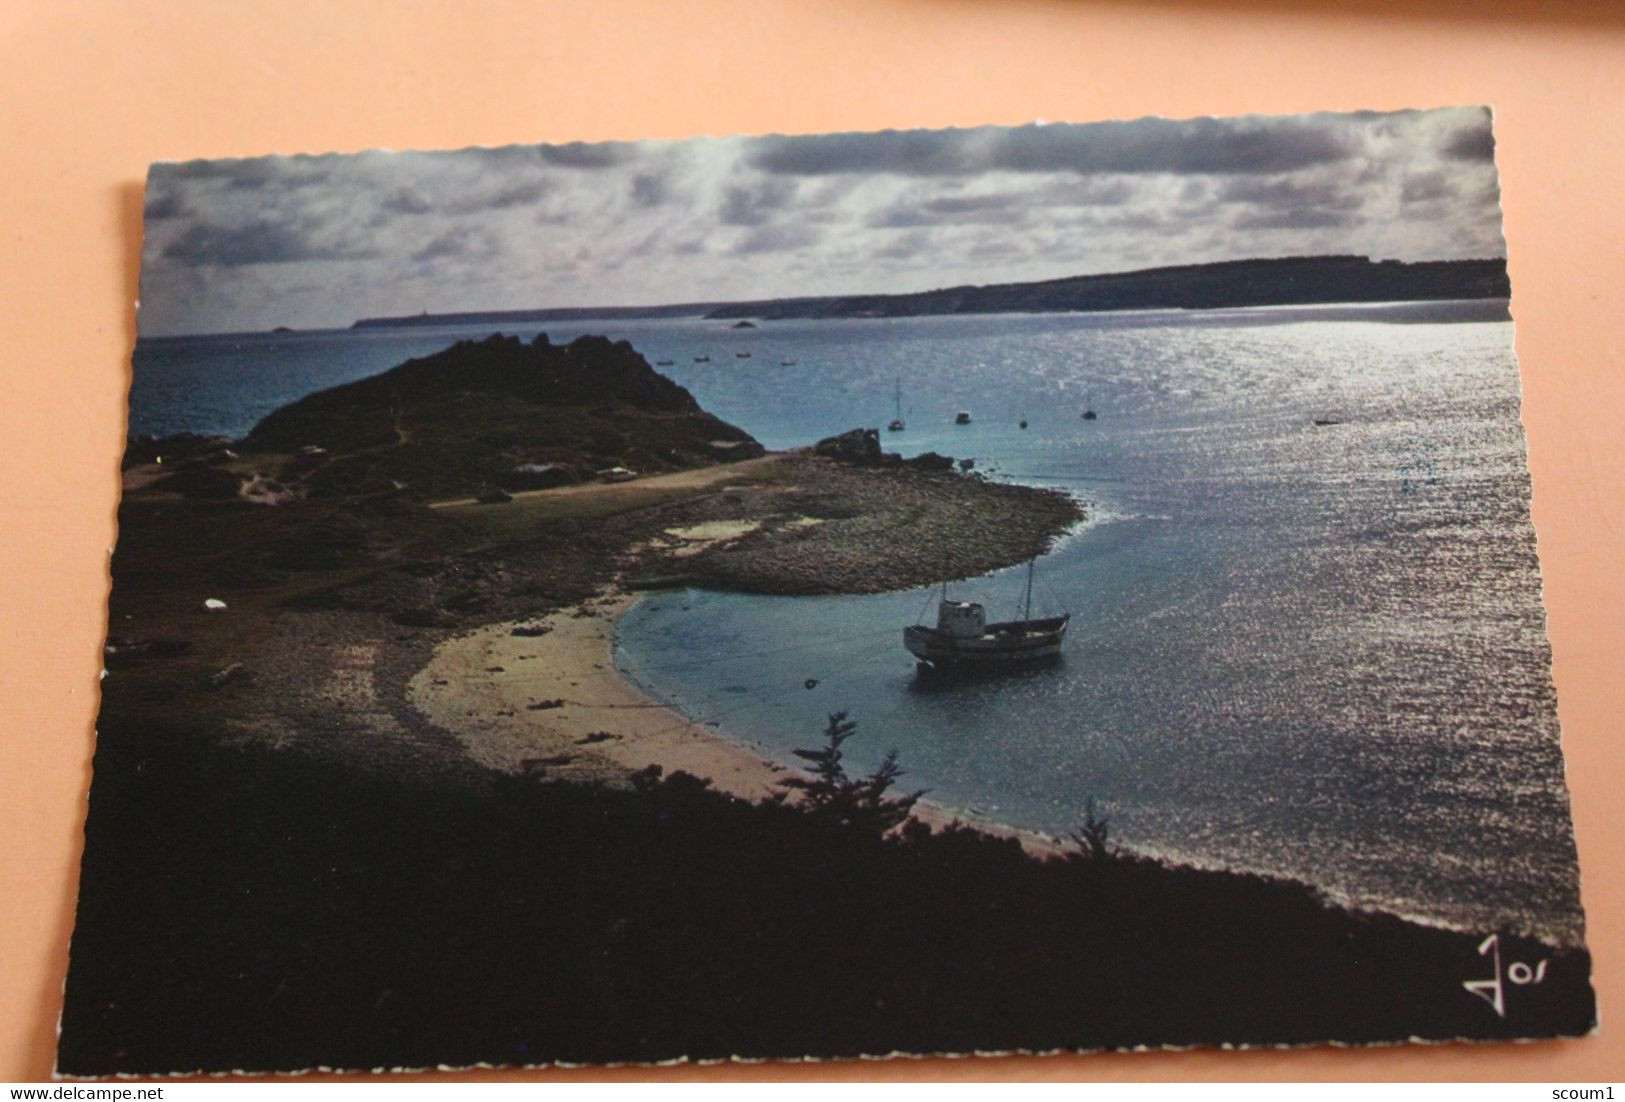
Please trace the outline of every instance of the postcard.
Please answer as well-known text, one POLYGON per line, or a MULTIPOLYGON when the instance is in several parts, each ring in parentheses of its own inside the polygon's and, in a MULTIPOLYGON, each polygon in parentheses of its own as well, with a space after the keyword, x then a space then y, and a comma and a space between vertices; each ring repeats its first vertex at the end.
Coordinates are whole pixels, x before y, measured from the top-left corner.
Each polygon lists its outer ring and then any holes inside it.
POLYGON ((156 164, 148 177, 139 318, 87 839, 58 1058, 62 1076, 776 1059, 1575 1037, 1596 1024, 1530 501, 1490 112, 1465 108, 272 157, 156 164))

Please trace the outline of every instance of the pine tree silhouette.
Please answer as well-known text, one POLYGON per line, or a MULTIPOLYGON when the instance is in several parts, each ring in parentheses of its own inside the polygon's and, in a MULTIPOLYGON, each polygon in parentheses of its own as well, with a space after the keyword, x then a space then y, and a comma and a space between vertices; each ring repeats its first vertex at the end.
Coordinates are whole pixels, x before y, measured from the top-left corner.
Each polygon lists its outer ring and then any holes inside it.
POLYGON ((905 772, 898 764, 896 750, 888 751, 879 767, 866 777, 848 777, 843 762, 842 746, 856 731, 856 724, 844 711, 831 714, 825 732, 825 745, 817 749, 796 749, 794 754, 811 763, 811 777, 793 777, 780 782, 783 787, 802 793, 805 811, 834 824, 881 836, 907 821, 917 801, 928 791, 923 789, 904 795, 887 795, 888 791, 905 772))

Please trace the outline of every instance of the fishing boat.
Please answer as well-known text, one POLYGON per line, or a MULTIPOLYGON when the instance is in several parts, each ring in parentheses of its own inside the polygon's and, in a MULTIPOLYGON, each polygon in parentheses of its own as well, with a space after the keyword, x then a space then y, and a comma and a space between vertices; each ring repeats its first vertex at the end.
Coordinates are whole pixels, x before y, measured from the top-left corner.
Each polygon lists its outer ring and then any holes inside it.
POLYGON ((981 603, 949 600, 944 581, 935 628, 917 624, 904 628, 904 645, 917 659, 920 673, 963 673, 995 670, 1058 661, 1071 614, 1034 619, 1031 615, 1034 562, 1030 561, 1022 619, 989 624, 981 603))
POLYGON ((955 425, 967 425, 971 423, 971 414, 967 411, 961 410, 956 414, 955 425))
POLYGON ((711 362, 709 356, 694 357, 693 363, 707 363, 711 362))
POLYGON ((905 423, 902 417, 901 406, 900 377, 895 380, 894 409, 894 419, 888 423, 887 428, 888 432, 900 432, 905 430, 905 423))

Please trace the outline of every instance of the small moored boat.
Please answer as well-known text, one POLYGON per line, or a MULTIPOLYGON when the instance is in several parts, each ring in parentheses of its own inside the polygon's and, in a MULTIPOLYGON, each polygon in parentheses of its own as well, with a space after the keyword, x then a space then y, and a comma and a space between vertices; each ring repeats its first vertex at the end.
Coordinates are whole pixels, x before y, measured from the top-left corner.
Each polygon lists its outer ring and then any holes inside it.
POLYGON ((1071 614, 1035 619, 1031 618, 1033 563, 1029 562, 1026 596, 1022 619, 988 624, 982 604, 947 600, 945 582, 935 628, 912 624, 904 629, 904 646, 919 660, 918 668, 921 673, 969 673, 1058 661, 1071 614))
POLYGON ((957 414, 955 420, 955 425, 966 425, 970 424, 972 420, 971 415, 968 411, 961 410, 957 414))
POLYGON ((887 424, 887 431, 892 432, 905 431, 905 423, 902 417, 901 406, 900 377, 895 380, 894 407, 894 418, 887 424))

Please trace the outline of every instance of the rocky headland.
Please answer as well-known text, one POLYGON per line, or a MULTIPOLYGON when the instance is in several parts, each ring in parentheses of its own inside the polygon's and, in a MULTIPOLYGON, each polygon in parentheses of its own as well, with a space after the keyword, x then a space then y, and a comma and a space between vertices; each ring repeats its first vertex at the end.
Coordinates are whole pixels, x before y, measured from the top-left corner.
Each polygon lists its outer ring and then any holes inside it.
POLYGON ((465 342, 369 378, 313 394, 271 413, 241 441, 187 436, 130 443, 114 572, 105 708, 155 718, 198 709, 240 735, 388 768, 419 770, 426 760, 464 757, 457 741, 407 700, 406 686, 447 638, 486 626, 606 614, 621 592, 685 584, 776 594, 875 592, 978 574, 1037 555, 1082 515, 1070 496, 957 474, 949 457, 926 455, 906 462, 881 450, 876 430, 853 430, 804 449, 768 455, 748 433, 705 412, 688 391, 655 371, 628 343, 588 337, 563 345, 498 336, 465 342))

